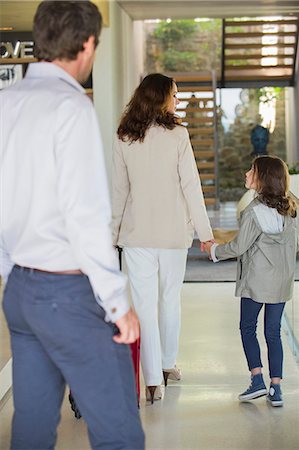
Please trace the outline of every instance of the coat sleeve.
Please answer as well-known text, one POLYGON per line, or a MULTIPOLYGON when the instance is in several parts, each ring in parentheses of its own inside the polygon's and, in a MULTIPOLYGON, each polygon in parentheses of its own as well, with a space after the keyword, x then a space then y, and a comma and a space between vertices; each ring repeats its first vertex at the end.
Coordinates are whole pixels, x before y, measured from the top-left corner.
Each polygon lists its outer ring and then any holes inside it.
POLYGON ((204 242, 213 239, 213 235, 204 200, 201 184, 192 148, 187 130, 184 130, 184 135, 179 145, 179 157, 178 168, 181 186, 188 208, 195 229, 201 242, 204 242))
POLYGON ((253 214, 251 210, 244 211, 241 217, 239 233, 237 235, 233 240, 225 244, 218 245, 215 249, 215 255, 218 260, 223 260, 232 258, 239 257, 245 253, 249 249, 262 233, 261 229, 259 229, 253 217, 253 214))
POLYGON ((127 169, 120 146, 120 142, 118 138, 115 139, 113 147, 112 170, 112 233, 113 245, 117 245, 118 241, 121 224, 127 200, 129 193, 129 187, 130 187, 128 174, 127 169))

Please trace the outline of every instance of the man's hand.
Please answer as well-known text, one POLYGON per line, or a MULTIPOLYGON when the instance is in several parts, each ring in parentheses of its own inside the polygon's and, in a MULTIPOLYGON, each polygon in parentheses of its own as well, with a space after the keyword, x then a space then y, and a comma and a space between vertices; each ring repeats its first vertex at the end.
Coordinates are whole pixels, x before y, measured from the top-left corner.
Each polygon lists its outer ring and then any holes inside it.
POLYGON ((119 328, 119 334, 114 336, 113 339, 116 343, 123 344, 130 344, 136 341, 139 337, 140 333, 139 322, 137 317, 135 313, 130 309, 126 314, 116 321, 115 325, 119 328))

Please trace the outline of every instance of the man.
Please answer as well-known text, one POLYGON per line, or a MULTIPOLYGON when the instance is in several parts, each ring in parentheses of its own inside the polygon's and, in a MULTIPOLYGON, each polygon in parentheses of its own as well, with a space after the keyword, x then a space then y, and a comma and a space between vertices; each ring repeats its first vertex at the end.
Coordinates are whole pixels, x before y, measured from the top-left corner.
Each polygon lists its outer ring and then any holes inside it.
POLYGON ((12 449, 54 449, 66 381, 70 387, 88 427, 92 449, 144 449, 144 438, 136 403, 136 395, 130 350, 126 344, 135 341, 139 334, 138 320, 129 307, 126 295, 126 280, 120 272, 110 233, 110 207, 101 139, 93 106, 80 84, 87 79, 91 71, 101 28, 101 16, 96 6, 87 1, 44 1, 39 6, 34 19, 35 53, 40 62, 30 65, 24 80, 1 93, 0 100, 2 141, 1 146, 1 217, 0 256, 1 276, 7 280, 3 305, 10 332, 13 360, 13 392, 15 409, 12 428, 12 449))

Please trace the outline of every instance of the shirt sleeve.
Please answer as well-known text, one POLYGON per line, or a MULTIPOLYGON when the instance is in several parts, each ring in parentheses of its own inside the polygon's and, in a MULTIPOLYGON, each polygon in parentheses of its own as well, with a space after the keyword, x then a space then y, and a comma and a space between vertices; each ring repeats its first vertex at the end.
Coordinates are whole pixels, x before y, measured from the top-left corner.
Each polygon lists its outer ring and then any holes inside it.
POLYGON ((211 247, 211 255, 212 261, 215 263, 220 261, 216 258, 216 257, 215 253, 216 249, 219 244, 214 243, 211 247))
POLYGON ((126 287, 127 280, 125 275, 120 272, 117 253, 112 244, 111 226, 111 210, 102 143, 95 112, 92 104, 88 98, 83 97, 79 104, 71 100, 61 105, 57 122, 57 139, 55 147, 55 155, 57 167, 57 193, 59 205, 65 220, 66 233, 79 267, 89 278, 98 302, 106 311, 106 320, 116 321, 129 311, 126 287))
POLYGON ((184 196, 188 206, 189 212, 200 241, 203 242, 213 239, 213 235, 209 219, 207 213, 202 190, 200 179, 193 152, 187 130, 184 130, 185 132, 179 148, 179 167, 178 167, 181 185, 184 196))
POLYGON ((124 212, 125 207, 129 193, 129 181, 127 169, 120 146, 120 142, 117 137, 114 142, 113 148, 112 169, 112 228, 113 244, 117 245, 119 236, 120 228, 124 212))
POLYGON ((3 239, 1 235, 0 236, 0 273, 2 280, 3 280, 5 284, 6 282, 14 264, 11 260, 8 252, 3 241, 3 239))
POLYGON ((245 253, 249 249, 262 233, 261 229, 257 226, 256 222, 253 217, 252 211, 247 211, 245 210, 241 217, 240 224, 240 228, 238 233, 236 237, 231 241, 225 244, 219 244, 215 249, 215 257, 219 260, 223 260, 238 257, 245 253))

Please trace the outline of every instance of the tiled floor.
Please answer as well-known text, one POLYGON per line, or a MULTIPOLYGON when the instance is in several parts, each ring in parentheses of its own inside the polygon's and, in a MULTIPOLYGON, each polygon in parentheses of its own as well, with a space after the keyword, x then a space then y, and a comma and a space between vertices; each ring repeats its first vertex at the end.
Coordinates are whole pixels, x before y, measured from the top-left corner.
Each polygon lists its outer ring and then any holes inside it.
MULTIPOLYGON (((210 450, 252 450, 299 450, 299 371, 289 347, 284 332, 283 337, 285 353, 285 377, 283 384, 285 404, 284 408, 273 408, 262 398, 250 403, 239 404, 237 396, 249 383, 249 377, 241 347, 238 326, 239 315, 238 300, 234 298, 234 283, 198 283, 194 284, 184 284, 182 294, 182 328, 178 363, 184 373, 181 383, 170 382, 163 399, 153 405, 146 404, 143 391, 140 412, 147 439, 147 450, 187 450, 191 449, 210 450)), ((89 449, 85 425, 82 419, 78 421, 74 418, 66 400, 64 403, 56 450, 82 450, 89 449)), ((8 450, 12 404, 10 399, 0 412, 0 450, 8 450)), ((264 341, 260 330, 263 358, 265 362, 265 374, 267 374, 267 367, 264 341)), ((295 296, 299 295, 299 283, 296 283, 295 296)))

